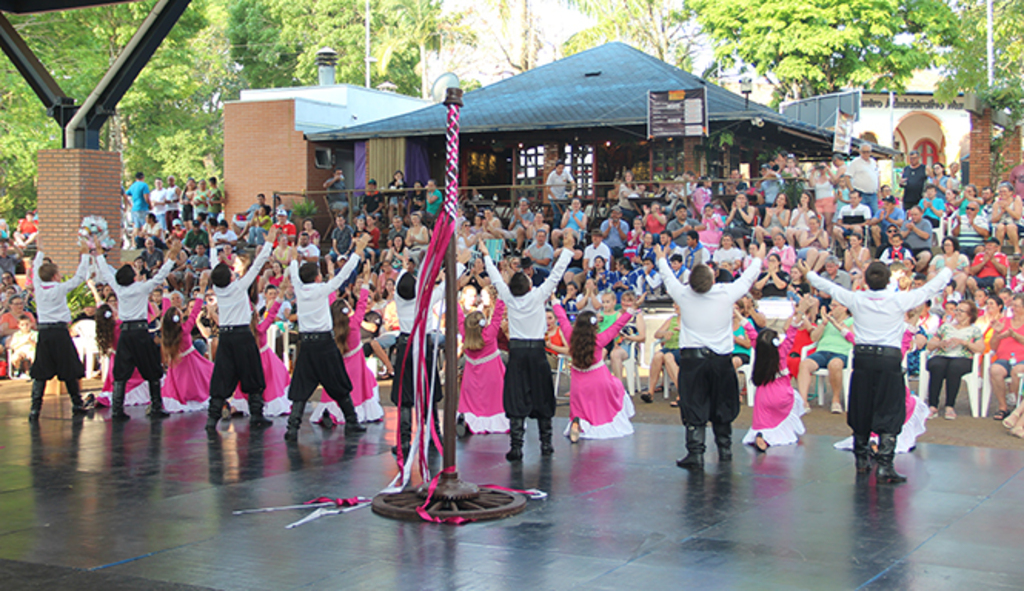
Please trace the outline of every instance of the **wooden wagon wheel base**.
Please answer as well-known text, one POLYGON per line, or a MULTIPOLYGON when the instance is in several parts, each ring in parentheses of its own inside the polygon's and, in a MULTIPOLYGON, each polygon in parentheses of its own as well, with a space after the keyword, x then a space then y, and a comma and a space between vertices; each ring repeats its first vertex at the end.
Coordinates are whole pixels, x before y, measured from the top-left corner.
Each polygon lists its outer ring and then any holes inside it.
MULTIPOLYGON (((444 519, 452 517, 461 517, 465 519, 478 521, 505 518, 522 512, 526 506, 526 498, 521 494, 480 487, 478 495, 468 498, 446 498, 435 495, 426 509, 429 516, 444 519)), ((372 501, 372 509, 375 513, 389 518, 416 521, 422 520, 416 509, 424 504, 425 499, 417 489, 394 493, 377 495, 372 501)))

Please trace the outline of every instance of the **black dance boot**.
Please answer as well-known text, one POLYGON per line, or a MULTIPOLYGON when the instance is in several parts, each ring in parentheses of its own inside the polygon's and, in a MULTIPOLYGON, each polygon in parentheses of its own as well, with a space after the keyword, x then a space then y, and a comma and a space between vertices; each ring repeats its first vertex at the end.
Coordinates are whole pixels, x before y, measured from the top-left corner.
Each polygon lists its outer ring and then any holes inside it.
POLYGON ((686 457, 677 460, 677 466, 681 468, 688 469, 702 470, 704 465, 704 461, 706 425, 692 426, 687 425, 686 428, 686 444, 688 453, 686 457))
POLYGON ((288 425, 287 430, 284 436, 285 441, 292 442, 297 442, 299 430, 304 416, 306 405, 306 401, 293 401, 291 411, 288 420, 288 425))
POLYGON ((29 421, 34 423, 38 422, 40 416, 45 390, 45 382, 41 380, 33 380, 31 394, 31 407, 29 417, 29 421))
POLYGON ((250 428, 260 429, 272 426, 273 422, 264 417, 264 402, 263 391, 248 394, 249 401, 250 419, 249 418, 250 428))
POLYGON ((113 385, 111 411, 111 419, 117 421, 126 421, 131 418, 124 410, 124 402, 126 390, 126 382, 115 381, 113 385))
POLYGON ((551 418, 543 418, 538 419, 539 435, 541 447, 541 456, 551 456, 554 452, 554 448, 552 444, 552 436, 553 430, 551 418))
POLYGON ((403 406, 399 410, 399 439, 398 444, 392 447, 392 454, 398 456, 398 445, 401 445, 402 456, 405 462, 408 458, 411 447, 412 425, 412 408, 403 406))
POLYGON ((358 417, 351 399, 350 395, 346 394, 338 402, 346 421, 345 428, 346 435, 351 434, 356 434, 365 433, 367 428, 359 423, 358 417))
POLYGON ((862 435, 854 434, 854 446, 853 450, 855 457, 855 469, 858 474, 867 474, 870 470, 871 465, 870 454, 870 435, 862 435))
POLYGON ((217 424, 222 417, 222 409, 224 405, 224 400, 222 399, 210 397, 208 409, 208 418, 205 427, 208 434, 213 435, 216 433, 217 424))
POLYGON ((879 446, 876 454, 877 466, 876 473, 877 483, 886 484, 896 484, 906 482, 907 478, 895 471, 893 464, 895 453, 897 439, 897 435, 887 434, 879 434, 879 446))
POLYGON ((147 412, 150 419, 163 419, 169 417, 170 413, 166 412, 163 407, 161 392, 161 384, 159 380, 148 381, 151 400, 151 404, 147 412))
POLYGON ((716 444, 718 451, 719 462, 731 462, 733 459, 733 453, 731 448, 732 442, 732 431, 731 424, 727 423, 721 424, 713 423, 712 426, 716 444))
POLYGON ((523 456, 522 450, 525 433, 525 418, 510 417, 510 448, 505 457, 510 462, 517 462, 522 460, 523 456))
POLYGON ((88 409, 84 403, 80 394, 80 389, 78 380, 70 380, 65 383, 72 406, 72 414, 78 416, 88 413, 88 409))

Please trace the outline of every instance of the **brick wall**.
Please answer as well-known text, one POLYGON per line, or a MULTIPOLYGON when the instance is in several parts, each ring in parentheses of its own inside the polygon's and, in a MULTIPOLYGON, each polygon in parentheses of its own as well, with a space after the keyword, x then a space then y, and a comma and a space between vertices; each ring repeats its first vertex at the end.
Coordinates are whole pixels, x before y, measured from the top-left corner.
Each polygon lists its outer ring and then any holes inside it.
MULTIPOLYGON (((279 101, 237 102, 226 104, 224 112, 224 189, 228 200, 225 210, 229 216, 244 211, 253 203, 258 193, 265 193, 269 205, 274 191, 300 192, 308 189, 310 181, 315 175, 307 171, 313 167, 314 151, 301 132, 294 129, 294 103, 291 99, 279 101)), ((328 177, 331 171, 318 170, 322 177, 320 184, 328 177)), ((285 204, 293 200, 284 196, 285 204)), ((319 182, 315 188, 321 188, 319 182)))
POLYGON ((970 152, 969 160, 970 166, 969 177, 971 183, 980 188, 990 185, 992 168, 991 147, 991 136, 992 132, 991 113, 990 109, 985 109, 984 113, 980 116, 971 111, 970 152))
POLYGON ((684 161, 684 172, 692 172, 699 176, 704 173, 703 166, 703 162, 698 159, 697 148, 702 142, 702 138, 692 137, 683 137, 684 161))
POLYGON ((1003 158, 1003 169, 1002 180, 1009 180, 1011 170, 1020 164, 1022 159, 1021 127, 1018 126, 1004 144, 1002 152, 1003 158))
POLYGON ((59 265, 62 274, 72 273, 79 263, 78 229, 84 216, 101 216, 106 219, 111 237, 118 246, 106 256, 114 266, 120 261, 121 225, 121 198, 122 162, 120 153, 95 150, 72 149, 68 150, 43 150, 38 153, 38 208, 40 223, 39 248, 59 265))

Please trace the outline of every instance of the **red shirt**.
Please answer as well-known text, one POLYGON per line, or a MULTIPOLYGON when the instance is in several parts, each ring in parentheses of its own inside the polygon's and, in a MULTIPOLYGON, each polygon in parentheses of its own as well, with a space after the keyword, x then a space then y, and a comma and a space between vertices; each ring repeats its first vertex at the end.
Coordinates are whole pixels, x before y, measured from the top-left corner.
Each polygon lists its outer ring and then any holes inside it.
MULTIPOLYGON (((996 268, 993 262, 996 262, 1008 269, 1008 261, 1006 255, 1001 252, 996 252, 990 260, 976 273, 976 277, 980 278, 991 277, 999 277, 1004 276, 996 268)), ((983 252, 976 255, 972 262, 972 266, 979 265, 988 253, 983 252)))
POLYGON ((370 247, 374 249, 378 249, 380 241, 381 233, 378 228, 375 227, 369 230, 370 237, 370 247))
POLYGON ((34 234, 38 232, 38 222, 35 220, 30 221, 26 219, 19 220, 18 228, 18 232, 24 235, 29 235, 34 234))
MULTIPOLYGON (((274 224, 274 228, 278 228, 279 232, 279 236, 282 234, 286 235, 290 238, 295 238, 297 235, 297 229, 295 225, 291 222, 287 222, 283 225, 279 224, 274 224)), ((277 242, 275 240, 274 247, 276 248, 280 241, 280 237, 277 242)))

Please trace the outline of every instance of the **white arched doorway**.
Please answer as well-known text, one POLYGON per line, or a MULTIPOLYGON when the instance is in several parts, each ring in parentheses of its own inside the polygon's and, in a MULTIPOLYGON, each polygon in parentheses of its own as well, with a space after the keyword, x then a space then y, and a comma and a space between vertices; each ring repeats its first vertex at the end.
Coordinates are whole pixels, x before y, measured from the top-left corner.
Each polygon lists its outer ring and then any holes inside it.
POLYGON ((903 116, 899 121, 896 128, 896 136, 899 144, 904 151, 917 150, 921 155, 922 162, 929 166, 937 162, 946 163, 945 153, 946 145, 945 133, 941 123, 936 117, 928 113, 920 111, 916 111, 903 116))

